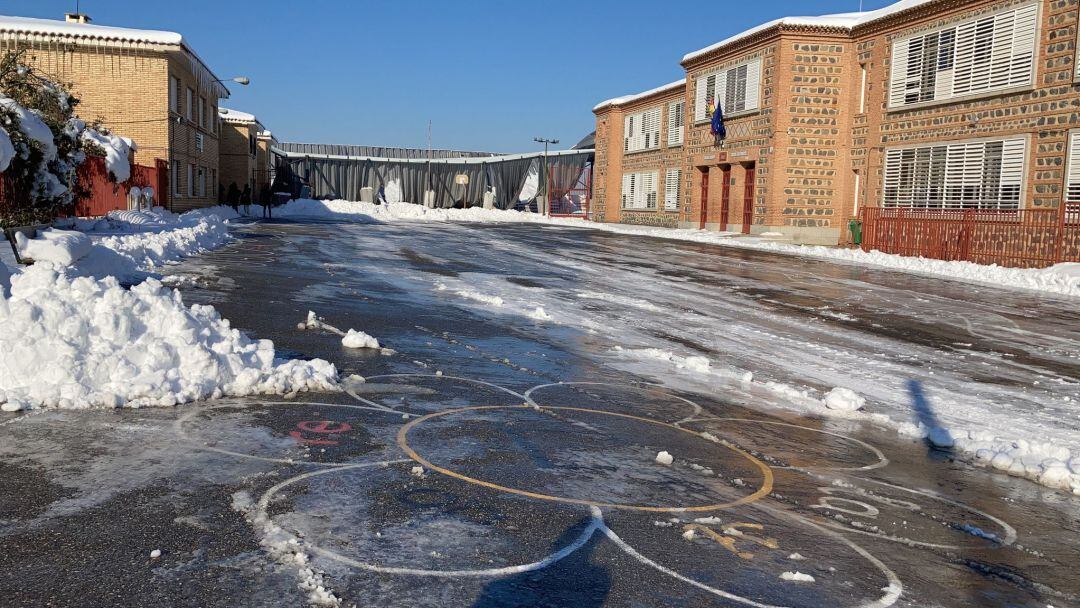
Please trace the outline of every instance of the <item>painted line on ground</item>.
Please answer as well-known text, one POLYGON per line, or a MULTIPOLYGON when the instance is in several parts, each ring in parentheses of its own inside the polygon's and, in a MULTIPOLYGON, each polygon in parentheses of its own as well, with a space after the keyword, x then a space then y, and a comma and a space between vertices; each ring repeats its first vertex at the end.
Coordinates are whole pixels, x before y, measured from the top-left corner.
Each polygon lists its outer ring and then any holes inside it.
MULTIPOLYGON (((544 407, 532 398, 532 394, 537 391, 547 388, 561 386, 606 386, 622 388, 631 388, 637 390, 654 390, 663 393, 667 396, 682 401, 691 406, 693 412, 689 418, 699 415, 704 411, 701 405, 687 398, 676 395, 668 390, 656 385, 647 384, 643 385, 630 385, 602 382, 560 382, 538 385, 529 389, 523 394, 529 404, 539 407, 544 407)), ((682 421, 673 423, 677 425, 682 421)))
POLYGON ((860 467, 830 467, 808 466, 771 466, 776 469, 816 470, 821 471, 866 471, 886 467, 890 461, 880 449, 864 441, 842 434, 784 422, 738 418, 718 417, 711 418, 699 418, 688 421, 687 423, 715 421, 724 421, 754 423, 789 427, 823 434, 851 441, 869 450, 878 458, 878 462, 860 467))
MULTIPOLYGON (((413 420, 402 426, 397 435, 397 444, 409 457, 429 469, 466 482, 499 491, 552 502, 651 512, 695 512, 720 510, 754 502, 769 494, 773 487, 773 474, 769 466, 745 451, 728 444, 720 444, 749 461, 761 471, 763 478, 760 488, 748 496, 725 503, 684 507, 656 507, 636 505, 625 505, 550 495, 513 488, 470 477, 430 462, 415 451, 408 443, 408 433, 417 426, 438 417, 473 411, 510 410, 531 411, 533 406, 523 405, 519 406, 471 406, 432 413, 413 420)), ((582 408, 543 406, 544 410, 578 412, 623 418, 669 428, 707 440, 699 433, 664 422, 627 414, 582 408)))

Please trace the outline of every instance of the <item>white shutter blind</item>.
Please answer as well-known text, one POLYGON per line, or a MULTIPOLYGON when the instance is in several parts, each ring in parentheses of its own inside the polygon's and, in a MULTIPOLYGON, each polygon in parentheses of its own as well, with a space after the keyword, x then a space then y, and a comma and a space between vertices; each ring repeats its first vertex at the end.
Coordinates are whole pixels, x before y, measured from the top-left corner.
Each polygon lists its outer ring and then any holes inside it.
POLYGON ((707 119, 708 90, 709 86, 708 81, 711 77, 715 80, 715 75, 706 75, 698 77, 696 83, 694 109, 694 122, 700 122, 707 119))
POLYGON ((1008 11, 966 21, 941 30, 898 41, 893 44, 889 91, 889 107, 894 108, 921 102, 946 99, 1030 84, 1034 77, 1034 61, 1038 35, 1038 5, 1034 3, 1008 11))
POLYGON ((657 190, 658 174, 657 172, 639 174, 643 185, 642 189, 644 208, 649 209, 656 209, 658 200, 657 190))
POLYGON ((681 169, 667 169, 665 177, 665 192, 664 207, 665 211, 677 211, 679 207, 680 192, 681 186, 681 169))
POLYGON ((761 58, 756 58, 748 64, 746 83, 745 110, 757 110, 760 106, 761 65, 761 58))
POLYGON ((633 204, 633 189, 634 183, 633 178, 633 174, 628 173, 623 175, 622 186, 621 203, 623 208, 631 208, 633 204))
POLYGON ((673 146, 681 145, 684 140, 684 110, 685 102, 681 101, 668 104, 667 127, 667 146, 673 146))
POLYGON ((644 112, 642 121, 643 131, 643 149, 651 149, 660 147, 661 113, 661 108, 659 106, 644 112))
POLYGON ((1080 131, 1075 131, 1070 134, 1069 149, 1069 153, 1066 172, 1067 172, 1065 200, 1066 204, 1071 206, 1080 205, 1080 131))
POLYGON ((886 150, 883 206, 891 207, 962 209, 1017 209, 1020 205, 1027 143, 1024 137, 991 141, 932 145, 910 148, 886 150))

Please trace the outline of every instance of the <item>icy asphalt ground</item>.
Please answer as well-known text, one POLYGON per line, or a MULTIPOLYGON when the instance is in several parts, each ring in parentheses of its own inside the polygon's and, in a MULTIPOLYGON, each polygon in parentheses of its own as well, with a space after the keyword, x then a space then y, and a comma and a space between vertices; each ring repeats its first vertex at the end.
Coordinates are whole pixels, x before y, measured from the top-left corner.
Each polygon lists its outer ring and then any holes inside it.
POLYGON ((949 453, 868 424, 807 418, 779 409, 785 397, 760 387, 766 380, 825 391, 839 384, 858 387, 876 411, 893 414, 912 397, 912 380, 927 397, 924 419, 949 421, 960 408, 984 407, 988 424, 1021 429, 1039 417, 1053 420, 1066 438, 1080 426, 1069 391, 1077 384, 1075 302, 766 254, 559 227, 409 223, 366 225, 326 222, 288 222, 244 226, 241 242, 171 269, 191 278, 182 288, 187 301, 213 304, 240 329, 274 341, 285 355, 323 357, 368 380, 345 393, 209 402, 168 409, 48 412, 0 419, 0 606, 294 606, 309 601, 300 583, 320 580, 347 606, 1080 606, 1080 498, 959 462, 949 453), (295 328, 312 309, 333 325, 372 333, 394 352, 344 350, 333 333, 295 328), (660 450, 673 455, 670 466, 655 461, 660 450), (709 369, 684 357, 707 356, 709 369))

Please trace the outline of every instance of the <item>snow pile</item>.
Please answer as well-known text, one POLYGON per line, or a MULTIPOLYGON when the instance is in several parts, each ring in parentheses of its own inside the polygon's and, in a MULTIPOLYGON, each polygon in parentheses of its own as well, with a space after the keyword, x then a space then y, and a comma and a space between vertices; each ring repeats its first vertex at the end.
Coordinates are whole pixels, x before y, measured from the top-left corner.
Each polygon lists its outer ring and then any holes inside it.
POLYGON ((681 356, 668 351, 655 348, 629 349, 619 346, 614 346, 611 350, 622 355, 640 359, 649 359, 668 362, 678 369, 686 370, 702 374, 709 374, 712 372, 710 360, 703 356, 681 356))
POLYGON ((826 407, 831 410, 847 411, 849 412, 859 410, 865 405, 866 399, 854 391, 850 389, 842 387, 836 387, 826 394, 824 401, 826 407))
POLYGON ((48 264, 34 264, 12 279, 11 297, 0 301, 0 323, 6 330, 0 334, 0 402, 6 412, 36 407, 84 408, 89 406, 170 405, 201 399, 258 394, 284 394, 299 391, 336 389, 336 367, 325 361, 277 361, 271 341, 253 340, 231 327, 211 306, 185 306, 179 293, 165 288, 153 278, 126 291, 113 276, 100 280, 85 277, 71 278, 48 264))
POLYGON ((49 229, 41 232, 37 238, 29 240, 23 232, 16 233, 16 245, 22 258, 28 258, 36 262, 54 263, 63 266, 70 266, 90 253, 93 246, 90 238, 81 232, 53 229, 49 229))
MULTIPOLYGON (((405 203, 386 205, 338 200, 324 201, 300 199, 274 209, 274 215, 284 217, 322 217, 367 222, 424 221, 499 223, 535 223, 586 228, 614 233, 652 237, 757 250, 788 255, 793 255, 852 265, 885 269, 1015 289, 1025 289, 1080 298, 1080 264, 1062 264, 1046 269, 1019 269, 957 261, 947 261, 887 254, 877 251, 779 243, 756 237, 745 237, 733 233, 592 222, 576 218, 549 218, 533 213, 475 207, 467 209, 428 209, 420 205, 405 203)), ((253 215, 261 215, 261 209, 253 206, 253 215)))
POLYGON ((795 572, 784 572, 779 576, 782 580, 794 582, 800 582, 813 583, 816 579, 812 576, 797 571, 795 572))
POLYGON ((130 154, 138 148, 131 139, 107 133, 102 133, 92 129, 87 129, 82 131, 81 137, 101 148, 105 155, 106 168, 116 182, 121 183, 125 182, 130 178, 131 172, 130 154))
MULTIPOLYGON (((220 207, 177 215, 160 208, 151 212, 119 211, 99 220, 75 220, 71 223, 78 231, 54 229, 42 230, 36 239, 27 239, 22 233, 15 236, 21 256, 59 268, 65 267, 71 276, 114 277, 126 282, 134 282, 147 278, 149 269, 224 245, 231 240, 226 219, 217 213, 220 207)), ((226 214, 236 215, 230 209, 226 214)))
POLYGON ((380 348, 379 341, 365 332, 349 329, 346 334, 342 339, 342 345, 348 348, 360 349, 361 348, 369 348, 376 349, 380 348))
POLYGON ((655 460, 658 464, 667 465, 671 465, 674 460, 673 456, 667 451, 661 451, 656 455, 655 460))

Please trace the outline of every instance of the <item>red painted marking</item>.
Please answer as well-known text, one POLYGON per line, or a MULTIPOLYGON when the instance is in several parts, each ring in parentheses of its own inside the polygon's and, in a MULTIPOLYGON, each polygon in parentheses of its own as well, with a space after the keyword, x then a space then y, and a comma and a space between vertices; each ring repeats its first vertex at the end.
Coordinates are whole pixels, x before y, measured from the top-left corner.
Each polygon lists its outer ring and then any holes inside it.
POLYGON ((300 431, 292 431, 289 435, 301 443, 315 445, 337 445, 339 441, 320 439, 313 439, 305 438, 300 431))
POLYGON ((351 425, 345 422, 338 422, 326 420, 321 420, 317 421, 301 421, 296 425, 302 430, 314 433, 325 433, 332 434, 343 433, 351 430, 351 425))
POLYGON ((316 421, 301 421, 296 425, 302 430, 290 432, 290 436, 302 443, 312 445, 338 445, 338 441, 330 439, 313 439, 305 437, 301 431, 320 434, 339 434, 351 430, 351 425, 344 422, 338 422, 326 420, 318 420, 316 421))

